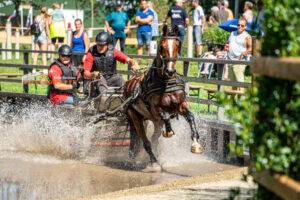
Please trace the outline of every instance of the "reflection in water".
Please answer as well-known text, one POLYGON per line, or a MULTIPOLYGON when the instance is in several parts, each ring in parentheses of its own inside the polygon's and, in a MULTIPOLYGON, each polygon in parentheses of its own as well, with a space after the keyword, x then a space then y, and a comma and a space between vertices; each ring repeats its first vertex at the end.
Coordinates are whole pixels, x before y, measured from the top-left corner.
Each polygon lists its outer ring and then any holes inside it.
POLYGON ((113 169, 103 166, 84 165, 73 161, 64 161, 61 163, 54 164, 48 163, 38 163, 23 161, 16 159, 0 159, 0 200, 32 200, 79 197, 100 194, 134 187, 147 185, 155 183, 159 176, 154 177, 150 174, 146 175, 142 173, 113 169))
POLYGON ((19 193, 20 189, 19 184, 15 183, 11 183, 3 181, 0 181, 0 199, 3 200, 18 200, 19 193))

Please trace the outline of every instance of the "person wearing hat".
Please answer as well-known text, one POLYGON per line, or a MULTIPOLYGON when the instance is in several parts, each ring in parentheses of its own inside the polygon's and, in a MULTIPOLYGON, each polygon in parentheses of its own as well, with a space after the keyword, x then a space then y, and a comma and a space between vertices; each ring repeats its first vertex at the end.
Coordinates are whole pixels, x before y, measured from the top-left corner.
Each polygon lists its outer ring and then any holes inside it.
POLYGON ((96 45, 92 46, 89 50, 84 61, 84 80, 85 78, 84 86, 84 90, 85 94, 93 93, 92 96, 94 96, 105 92, 108 86, 116 87, 120 87, 124 84, 124 80, 120 74, 117 74, 117 66, 116 61, 117 61, 131 65, 131 69, 135 72, 138 68, 138 66, 135 61, 135 60, 129 57, 120 51, 113 47, 112 42, 112 36, 107 32, 102 32, 97 35, 95 39, 96 45), (94 77, 96 73, 93 72, 100 72, 102 76, 97 77, 101 79, 99 80, 97 86, 93 85, 93 88, 96 88, 94 92, 90 86, 90 82, 94 77))
POLYGON ((80 74, 76 67, 71 64, 71 59, 72 51, 70 46, 66 45, 62 45, 58 50, 59 58, 57 59, 50 65, 48 75, 50 83, 48 90, 48 97, 50 101, 53 105, 70 104, 75 104, 75 94, 74 92, 77 87, 77 81, 80 76, 80 74))
POLYGON ((123 53, 125 49, 125 46, 126 34, 129 30, 130 25, 130 21, 127 14, 125 14, 127 13, 122 11, 123 6, 123 2, 121 0, 117 0, 115 6, 115 11, 111 12, 110 14, 106 16, 105 25, 108 32, 112 34, 114 38, 113 43, 114 47, 119 39, 120 42, 120 48, 123 53))

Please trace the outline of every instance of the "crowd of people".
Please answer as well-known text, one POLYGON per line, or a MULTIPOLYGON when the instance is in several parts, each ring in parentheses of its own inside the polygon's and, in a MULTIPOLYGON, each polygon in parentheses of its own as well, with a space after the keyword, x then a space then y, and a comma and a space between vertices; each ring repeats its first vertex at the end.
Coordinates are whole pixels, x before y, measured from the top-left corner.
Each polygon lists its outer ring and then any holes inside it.
MULTIPOLYGON (((51 79, 61 80, 62 76, 67 79, 73 73, 77 78, 81 76, 88 82, 92 77, 93 70, 106 72, 102 84, 106 85, 118 86, 123 84, 122 76, 116 75, 116 61, 132 64, 133 69, 137 68, 136 62, 124 54, 125 48, 125 40, 130 28, 130 20, 126 12, 123 11, 123 1, 117 0, 115 4, 115 10, 107 15, 105 19, 105 25, 107 32, 102 32, 97 35, 95 39, 96 45, 90 47, 90 40, 83 28, 83 23, 81 19, 74 20, 75 29, 70 36, 69 44, 64 45, 66 37, 66 24, 61 6, 57 3, 53 4, 52 8, 48 9, 44 7, 40 9, 40 14, 34 18, 31 28, 40 30, 33 33, 35 50, 46 50, 50 48, 52 50, 59 49, 59 58, 52 63, 50 68, 49 75, 51 79), (62 69, 66 66, 80 66, 81 64, 85 70, 78 74, 76 71, 68 69, 62 69), (114 48, 118 40, 120 44, 120 51, 114 48)), ((203 53, 203 46, 202 35, 206 26, 220 24, 228 20, 233 19, 233 13, 229 8, 229 4, 227 0, 220 0, 217 5, 212 7, 209 13, 206 15, 198 0, 191 0, 192 12, 192 17, 193 35, 196 52, 196 56, 200 57, 203 53)), ((137 53, 142 56, 144 47, 146 47, 148 55, 150 43, 157 40, 159 35, 159 27, 158 16, 153 7, 153 3, 147 0, 140 0, 140 7, 137 11, 134 20, 138 24, 136 34, 138 45, 137 53)), ((250 35, 246 31, 247 23, 251 23, 254 19, 252 9, 254 5, 246 0, 243 15, 238 21, 238 27, 237 31, 232 32, 225 47, 228 59, 243 60, 252 52, 252 40, 250 35)), ((166 24, 170 18, 170 26, 177 26, 179 39, 182 45, 184 41, 187 26, 190 22, 189 18, 189 14, 184 7, 185 0, 176 0, 175 4, 171 6, 162 22, 166 24)), ((56 84, 56 81, 52 81, 53 86, 51 90, 50 100, 56 104, 63 101, 70 102, 68 95, 60 91, 73 89, 74 85, 56 84)), ((244 73, 246 65, 229 65, 229 79, 244 82, 244 73)), ((263 7, 262 0, 258 2, 259 12, 256 21, 261 24, 263 20, 263 7)), ((42 61, 43 65, 47 65, 47 59, 46 54, 42 54, 42 61)), ((38 54, 34 54, 33 64, 37 64, 38 54)))

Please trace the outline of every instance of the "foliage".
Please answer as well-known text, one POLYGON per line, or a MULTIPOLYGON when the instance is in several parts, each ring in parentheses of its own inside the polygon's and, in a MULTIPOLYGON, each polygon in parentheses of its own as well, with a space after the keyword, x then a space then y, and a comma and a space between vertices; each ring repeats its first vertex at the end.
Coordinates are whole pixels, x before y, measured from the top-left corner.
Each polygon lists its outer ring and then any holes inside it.
MULTIPOLYGON (((237 145, 230 147, 235 152, 241 154, 245 147, 250 149, 251 157, 253 165, 252 171, 268 170, 272 172, 285 174, 294 179, 300 181, 300 126, 300 82, 277 79, 263 76, 255 78, 255 87, 248 91, 245 97, 236 99, 232 102, 229 98, 222 95, 220 99, 226 106, 227 112, 231 118, 240 125, 237 129, 238 138, 237 145)), ((300 56, 300 45, 299 47, 300 34, 299 23, 300 1, 296 0, 285 1, 279 0, 265 0, 266 15, 265 24, 265 35, 262 46, 262 56, 300 56)), ((274 199, 274 194, 259 186, 257 199, 274 199)))
POLYGON ((282 1, 278 0, 265 0, 266 7, 265 14, 265 28, 264 28, 267 39, 263 41, 264 45, 263 44, 262 50, 265 55, 282 56, 300 56, 300 50, 299 46, 300 42, 300 22, 299 18, 300 14, 300 0, 286 0, 282 1), (273 37, 267 37, 271 35, 273 37))
POLYGON ((230 33, 223 30, 216 25, 215 26, 211 26, 207 28, 207 29, 203 34, 203 39, 205 42, 217 44, 225 44, 228 39, 230 33))
MULTIPOLYGON (((114 10, 115 0, 111 1, 112 0, 92 0, 88 1, 84 0, 78 0, 79 7, 86 8, 90 8, 91 6, 91 1, 93 1, 94 5, 94 11, 93 9, 94 17, 96 20, 96 24, 100 26, 104 24, 105 16, 110 12, 114 10)), ((162 21, 165 16, 171 2, 170 0, 153 0, 154 8, 157 12, 160 21, 162 21)), ((126 11, 130 19, 134 19, 135 14, 140 5, 140 0, 123 0, 123 6, 124 4, 123 10, 126 11)), ((90 18, 90 13, 86 13, 87 18, 90 18)))

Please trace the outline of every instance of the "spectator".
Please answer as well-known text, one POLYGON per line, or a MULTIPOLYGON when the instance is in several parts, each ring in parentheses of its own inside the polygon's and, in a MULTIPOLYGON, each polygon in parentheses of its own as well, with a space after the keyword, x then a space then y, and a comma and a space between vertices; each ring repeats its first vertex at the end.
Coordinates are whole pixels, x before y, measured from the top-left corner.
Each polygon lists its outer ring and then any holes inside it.
POLYGON ((264 5, 262 0, 259 0, 257 3, 257 14, 256 21, 257 27, 260 33, 259 35, 262 36, 264 35, 263 29, 264 17, 264 5))
POLYGON ((115 7, 115 11, 106 16, 106 20, 105 23, 107 31, 112 34, 114 38, 113 43, 114 47, 119 39, 120 43, 120 48, 123 53, 125 50, 125 46, 126 34, 129 30, 130 26, 130 21, 126 13, 122 11, 123 6, 122 1, 118 0, 117 1, 115 7))
POLYGON ((219 23, 223 23, 223 22, 227 21, 228 17, 229 19, 229 14, 226 9, 224 0, 218 2, 219 10, 218 14, 219 22, 219 23))
POLYGON ((176 25, 178 26, 179 30, 179 37, 182 44, 184 42, 185 30, 186 27, 189 22, 188 16, 186 10, 182 7, 183 5, 183 0, 176 0, 176 4, 172 6, 168 12, 165 22, 166 22, 168 18, 171 18, 171 25, 172 27, 176 25))
MULTIPOLYGON (((48 39, 49 33, 47 17, 47 9, 46 7, 42 7, 38 16, 36 16, 33 23, 34 27, 35 30, 30 30, 33 31, 34 31, 34 50, 39 51, 39 50, 46 51, 47 49, 48 39)), ((43 65, 47 65, 47 60, 46 53, 42 53, 42 61, 43 65)), ((38 53, 34 53, 33 60, 33 64, 36 65, 37 65, 38 61, 38 53)), ((46 69, 42 71, 47 74, 48 73, 46 69)), ((33 73, 35 73, 37 69, 33 69, 33 73)))
POLYGON ((232 10, 229 8, 229 4, 228 0, 224 0, 224 4, 225 10, 227 13, 227 20, 233 19, 234 18, 232 10))
POLYGON ((219 18, 218 14, 219 12, 219 8, 217 6, 213 6, 210 11, 210 15, 208 16, 208 20, 207 20, 209 25, 218 25, 219 23, 219 18))
POLYGON ((203 9, 199 4, 199 2, 198 0, 194 0, 192 1, 193 11, 192 17, 193 25, 193 36, 195 44, 196 50, 196 56, 200 57, 202 53, 202 31, 205 20, 205 17, 203 9))
POLYGON ((155 12, 153 8, 153 4, 150 0, 148 3, 148 8, 154 13, 154 17, 151 25, 152 29, 152 40, 156 40, 159 35, 159 25, 158 16, 156 12, 155 12))
POLYGON ((249 23, 252 23, 253 19, 253 13, 252 9, 253 7, 253 3, 248 1, 246 1, 244 5, 244 9, 243 18, 247 20, 246 21, 249 23))
POLYGON ((70 42, 70 46, 72 50, 72 60, 74 66, 77 67, 83 64, 83 60, 84 61, 86 56, 84 55, 74 55, 73 53, 87 53, 88 49, 89 49, 90 43, 87 33, 83 30, 82 24, 82 20, 78 18, 77 18, 74 23, 75 25, 75 31, 72 33, 70 42))
POLYGON ((32 25, 33 21, 32 17, 33 15, 33 8, 31 4, 29 6, 28 13, 25 26, 27 28, 31 27, 29 26, 32 25))
MULTIPOLYGON (((244 18, 242 18, 238 20, 238 30, 231 33, 231 34, 225 47, 228 52, 228 58, 234 60, 242 60, 246 58, 252 51, 252 39, 250 35, 245 31, 247 22, 244 18)), ((246 65, 235 64, 233 65, 229 65, 229 79, 233 81, 244 82, 244 73, 246 66, 246 65)), ((243 91, 243 88, 232 88, 235 90, 240 89, 238 90, 243 91)))
POLYGON ((49 14, 51 17, 49 18, 50 30, 50 35, 52 43, 57 48, 59 48, 64 42, 64 40, 66 36, 66 25, 64 16, 63 12, 59 3, 55 3, 52 5, 53 11, 53 13, 49 13, 49 14))
POLYGON ((153 20, 154 16, 154 14, 148 7, 148 1, 146 0, 141 0, 141 4, 140 6, 141 8, 137 11, 136 15, 135 20, 138 25, 137 33, 138 47, 138 55, 142 55, 143 53, 143 46, 146 45, 147 49, 147 53, 149 56, 149 45, 152 38, 152 31, 151 24, 153 20))

